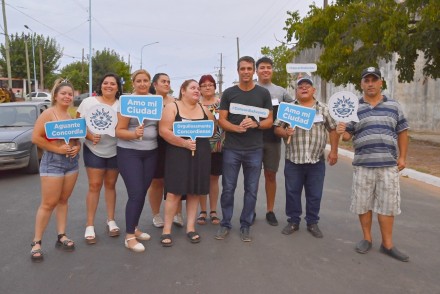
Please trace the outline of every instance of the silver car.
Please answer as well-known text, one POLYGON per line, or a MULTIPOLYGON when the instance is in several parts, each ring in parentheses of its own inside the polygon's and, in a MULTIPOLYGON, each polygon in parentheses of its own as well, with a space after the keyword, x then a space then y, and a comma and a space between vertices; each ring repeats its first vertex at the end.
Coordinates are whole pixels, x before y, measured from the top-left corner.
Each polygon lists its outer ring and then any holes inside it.
POLYGON ((23 169, 28 173, 39 173, 39 163, 42 153, 37 146, 32 143, 32 134, 36 120, 41 113, 46 109, 50 107, 50 104, 46 102, 13 102, 9 103, 4 103, 0 104, 0 170, 23 169))

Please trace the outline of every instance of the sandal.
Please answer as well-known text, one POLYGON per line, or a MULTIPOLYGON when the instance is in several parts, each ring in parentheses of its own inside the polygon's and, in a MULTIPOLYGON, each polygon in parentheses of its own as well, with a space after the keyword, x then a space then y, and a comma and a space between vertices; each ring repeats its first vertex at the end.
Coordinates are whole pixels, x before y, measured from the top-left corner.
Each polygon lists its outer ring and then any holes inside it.
POLYGON ((91 245, 96 243, 96 237, 95 233, 94 226, 87 226, 85 232, 85 239, 87 244, 91 245))
POLYGON ((160 241, 162 246, 165 247, 170 247, 174 244, 173 243, 172 239, 171 234, 162 234, 160 240, 162 241, 160 241), (165 242, 166 240, 170 240, 166 242, 165 242))
POLYGON ((200 241, 200 237, 201 239, 200 235, 197 232, 193 231, 187 233, 187 237, 188 237, 191 243, 199 243, 200 241))
POLYGON ((74 242, 71 239, 67 238, 67 237, 65 233, 60 233, 62 234, 58 234, 58 239, 56 242, 55 246, 66 251, 73 251, 75 248, 74 242), (64 237, 66 237, 66 239, 63 241, 60 240, 64 237))
POLYGON ((217 215, 216 211, 210 211, 210 218, 211 224, 216 225, 218 225, 220 223, 220 219, 217 216, 217 215))
POLYGON ((147 241, 151 239, 151 237, 148 233, 144 232, 141 232, 136 226, 135 231, 135 238, 142 241, 147 241))
POLYGON ((137 237, 130 237, 132 238, 125 239, 124 244, 126 248, 134 252, 139 252, 137 253, 144 252, 145 250, 145 248, 143 244, 138 242, 132 247, 129 246, 128 241, 137 239, 135 238, 137 237))
MULTIPOLYGON (((31 250, 31 257, 32 261, 39 262, 43 260, 43 253, 41 248, 37 249, 35 249, 31 250), (37 255, 38 254, 40 255, 37 255)), ((31 247, 33 247, 38 244, 39 245, 41 246, 42 243, 40 239, 39 241, 34 241, 31 243, 31 247)))
POLYGON ((199 217, 197 219, 197 224, 201 225, 205 225, 206 223, 207 212, 205 211, 200 211, 199 217))
POLYGON ((114 220, 107 220, 107 225, 108 235, 111 237, 116 237, 120 235, 120 228, 119 228, 114 220))

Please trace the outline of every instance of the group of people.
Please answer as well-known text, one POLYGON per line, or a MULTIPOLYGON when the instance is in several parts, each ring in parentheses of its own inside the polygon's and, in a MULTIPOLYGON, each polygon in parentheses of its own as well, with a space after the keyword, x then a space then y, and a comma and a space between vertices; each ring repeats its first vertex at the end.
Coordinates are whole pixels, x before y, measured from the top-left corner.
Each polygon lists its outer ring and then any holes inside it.
MULTIPOLYGON (((212 75, 204 75, 198 80, 186 80, 181 86, 177 100, 170 95, 170 77, 162 72, 152 78, 146 70, 141 69, 132 73, 133 95, 162 95, 164 108, 160 122, 146 119, 139 125, 138 119, 122 116, 118 100, 122 92, 119 76, 112 74, 104 75, 97 88, 97 95, 84 100, 77 110, 77 117, 84 117, 89 108, 97 104, 107 104, 117 112, 118 120, 114 136, 93 134, 89 129, 83 145, 83 157, 88 177, 89 187, 86 199, 87 214, 85 239, 88 244, 97 243, 94 220, 101 190, 104 185, 107 211, 107 228, 109 236, 119 236, 120 230, 115 220, 116 184, 119 172, 125 184, 128 197, 125 210, 125 247, 135 252, 144 252, 145 246, 139 241, 150 240, 150 235, 139 228, 139 222, 147 194, 151 208, 154 227, 162 228, 161 243, 165 248, 173 245, 172 224, 183 226, 182 213, 182 200, 186 200, 186 236, 191 243, 199 243, 201 238, 194 225, 205 225, 209 216, 210 223, 220 225, 214 239, 223 240, 231 232, 235 193, 239 172, 243 167, 244 185, 243 207, 240 217, 240 237, 243 242, 252 242, 250 230, 256 216, 255 210, 261 169, 264 169, 266 200, 266 221, 273 226, 279 225, 274 210, 276 190, 276 176, 281 156, 281 137, 286 145, 284 176, 285 180, 287 225, 281 230, 283 234, 290 235, 299 229, 302 213, 301 193, 305 190, 305 219, 308 231, 316 238, 322 238, 323 234, 318 226, 325 173, 325 160, 332 166, 338 162, 338 139, 349 140, 353 137, 355 152, 351 211, 359 215, 364 237, 354 248, 358 253, 367 253, 372 247, 371 229, 373 212, 377 212, 382 235, 381 251, 401 261, 408 261, 408 256, 397 250, 392 241, 393 218, 400 213, 400 197, 398 171, 405 167, 408 125, 398 103, 381 94, 381 73, 375 68, 368 68, 362 73, 361 82, 363 92, 358 113, 360 122, 338 123, 331 117, 326 104, 316 100, 314 82, 310 77, 304 76, 297 81, 295 97, 291 97, 284 89, 272 83, 273 61, 265 56, 255 63, 253 57, 245 56, 237 61, 238 84, 226 89, 220 99, 215 96, 216 83, 212 75), (314 109, 316 113, 311 130, 295 129, 275 118, 280 102, 291 103, 314 109), (216 122, 212 138, 189 138, 176 136, 173 131, 173 122, 211 120, 216 122), (232 103, 266 110, 268 115, 259 119, 231 111, 232 103), (222 178, 222 190, 220 198, 222 218, 217 214, 220 175, 222 178), (166 198, 163 219, 160 213, 162 198, 166 198), (324 157, 325 146, 330 141, 328 157, 324 157), (253 77, 256 72, 259 80, 254 82, 253 77), (209 194, 209 214, 207 207, 209 194)), ((77 138, 69 141, 47 139, 44 129, 44 122, 70 119, 68 110, 73 98, 73 86, 67 81, 58 79, 52 92, 52 106, 39 117, 34 129, 33 142, 44 151, 40 167, 42 200, 37 212, 31 256, 34 261, 42 261, 41 239, 55 207, 58 233, 57 246, 65 250, 73 250, 76 244, 66 236, 67 204, 78 176, 78 163, 81 144, 77 138)))

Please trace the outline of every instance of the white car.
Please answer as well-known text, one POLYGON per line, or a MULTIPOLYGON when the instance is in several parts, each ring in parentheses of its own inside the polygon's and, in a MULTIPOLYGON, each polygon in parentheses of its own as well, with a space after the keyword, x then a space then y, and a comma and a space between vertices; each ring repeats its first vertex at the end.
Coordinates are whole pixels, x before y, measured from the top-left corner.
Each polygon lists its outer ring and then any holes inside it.
POLYGON ((28 101, 45 102, 51 102, 51 98, 52 98, 51 94, 46 92, 31 92, 29 96, 29 94, 26 96, 28 101))

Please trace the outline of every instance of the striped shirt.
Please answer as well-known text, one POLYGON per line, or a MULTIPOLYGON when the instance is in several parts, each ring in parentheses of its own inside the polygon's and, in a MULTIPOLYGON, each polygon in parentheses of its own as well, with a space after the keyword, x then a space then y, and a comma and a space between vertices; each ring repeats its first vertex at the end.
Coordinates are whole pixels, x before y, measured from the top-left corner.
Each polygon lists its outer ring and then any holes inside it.
MULTIPOLYGON (((328 106, 322 102, 316 101, 314 107, 316 111, 314 122, 310 130, 305 130, 297 127, 287 146, 287 139, 283 139, 286 146, 286 151, 285 158, 290 161, 296 164, 314 164, 323 159, 325 147, 327 143, 327 132, 335 129, 337 124, 333 118, 331 118, 329 111, 328 106)), ((285 128, 287 124, 277 119, 276 119, 273 125, 285 128)), ((299 105, 299 102, 296 100, 291 103, 299 105)))
POLYGON ((353 163, 354 166, 374 167, 381 167, 394 166, 397 164, 398 150, 398 134, 403 131, 409 128, 408 123, 398 102, 383 95, 383 100, 373 107, 361 97, 359 103, 358 113, 359 122, 351 122, 347 124, 346 131, 353 135, 353 144, 355 151, 353 163))

